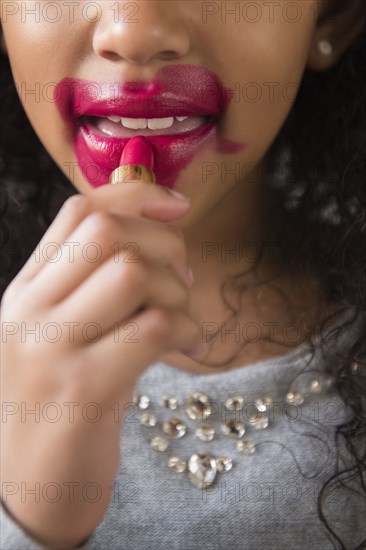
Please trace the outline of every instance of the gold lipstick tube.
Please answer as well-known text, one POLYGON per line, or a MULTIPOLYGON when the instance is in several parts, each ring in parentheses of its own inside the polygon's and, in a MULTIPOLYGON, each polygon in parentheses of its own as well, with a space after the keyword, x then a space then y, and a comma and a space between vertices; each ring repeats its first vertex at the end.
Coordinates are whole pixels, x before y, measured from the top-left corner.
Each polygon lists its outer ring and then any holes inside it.
POLYGON ((118 167, 112 172, 109 181, 110 184, 122 183, 132 181, 142 181, 148 183, 156 183, 155 173, 146 167, 147 166, 141 165, 127 164, 118 167))

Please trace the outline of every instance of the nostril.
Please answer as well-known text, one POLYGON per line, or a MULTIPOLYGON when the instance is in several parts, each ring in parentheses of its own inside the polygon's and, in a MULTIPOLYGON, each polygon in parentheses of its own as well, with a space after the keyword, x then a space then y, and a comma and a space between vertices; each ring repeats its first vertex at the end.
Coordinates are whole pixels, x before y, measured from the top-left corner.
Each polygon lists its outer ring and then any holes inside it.
POLYGON ((117 62, 121 60, 120 56, 116 53, 112 51, 104 50, 103 51, 99 51, 98 54, 100 57, 108 61, 115 62, 117 62))
POLYGON ((176 60, 179 55, 177 55, 177 52, 172 50, 167 50, 165 51, 161 51, 163 52, 159 53, 158 57, 160 60, 164 60, 171 61, 176 60))

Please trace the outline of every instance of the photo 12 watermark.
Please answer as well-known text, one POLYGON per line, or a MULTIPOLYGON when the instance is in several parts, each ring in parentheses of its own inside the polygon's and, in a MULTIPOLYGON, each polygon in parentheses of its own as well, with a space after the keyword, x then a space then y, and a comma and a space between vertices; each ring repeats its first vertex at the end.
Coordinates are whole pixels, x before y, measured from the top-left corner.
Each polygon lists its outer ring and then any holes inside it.
POLYGON ((139 13, 140 7, 138 2, 129 1, 127 2, 120 2, 116 1, 112 3, 100 1, 75 1, 71 0, 59 1, 16 1, 2 0, 0 7, 1 20, 5 23, 16 18, 22 23, 46 23, 53 25, 61 21, 66 22, 70 24, 83 22, 90 23, 97 23, 103 18, 103 12, 107 10, 113 14, 113 23, 135 24, 139 22, 139 13))
POLYGON ((302 18, 310 13, 316 23, 322 10, 322 5, 321 0, 299 0, 295 1, 291 0, 287 1, 280 0, 251 1, 242 0, 238 1, 202 1, 201 16, 202 23, 208 23, 213 20, 218 21, 223 24, 252 24, 265 22, 272 24, 279 20, 289 24, 294 24, 299 22, 302 18))
POLYGON ((37 504, 44 502, 52 504, 62 501, 69 503, 76 503, 82 501, 86 503, 93 504, 99 502, 105 497, 104 493, 107 491, 111 499, 115 503, 138 503, 140 498, 140 486, 135 482, 131 481, 127 482, 123 482, 116 480, 114 484, 105 489, 98 482, 92 481, 81 483, 78 481, 67 480, 62 482, 57 481, 37 482, 32 483, 26 482, 2 481, 1 488, 2 499, 5 504, 15 496, 20 497, 20 501, 23 503, 31 502, 37 504))

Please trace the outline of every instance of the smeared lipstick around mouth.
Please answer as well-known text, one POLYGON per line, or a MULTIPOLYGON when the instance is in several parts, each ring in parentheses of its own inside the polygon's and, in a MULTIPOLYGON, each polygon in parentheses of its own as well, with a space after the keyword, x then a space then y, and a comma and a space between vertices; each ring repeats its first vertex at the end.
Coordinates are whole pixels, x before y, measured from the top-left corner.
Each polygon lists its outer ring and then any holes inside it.
POLYGON ((155 173, 158 184, 171 188, 173 187, 182 169, 186 167, 198 149, 208 140, 214 140, 215 130, 215 123, 212 121, 197 128, 196 130, 175 135, 167 134, 157 134, 150 131, 150 135, 142 131, 129 130, 124 128, 114 130, 125 134, 125 137, 114 137, 106 135, 98 128, 86 122, 80 126, 75 139, 75 148, 80 167, 85 178, 95 187, 108 183, 111 172, 117 167, 124 147, 130 138, 139 135, 144 135, 149 141, 154 151, 155 161, 155 173))
POLYGON ((118 87, 109 83, 98 82, 67 78, 58 83, 55 90, 55 98, 59 111, 71 127, 73 136, 75 153, 84 178, 95 188, 108 183, 110 174, 117 166, 124 148, 129 139, 136 136, 146 136, 154 152, 156 180, 158 184, 171 188, 175 185, 181 171, 188 166, 197 152, 207 145, 222 153, 231 153, 242 150, 247 146, 221 138, 218 129, 220 120, 232 99, 214 73, 202 67, 193 65, 175 65, 165 67, 158 72, 156 80, 118 83, 118 87))

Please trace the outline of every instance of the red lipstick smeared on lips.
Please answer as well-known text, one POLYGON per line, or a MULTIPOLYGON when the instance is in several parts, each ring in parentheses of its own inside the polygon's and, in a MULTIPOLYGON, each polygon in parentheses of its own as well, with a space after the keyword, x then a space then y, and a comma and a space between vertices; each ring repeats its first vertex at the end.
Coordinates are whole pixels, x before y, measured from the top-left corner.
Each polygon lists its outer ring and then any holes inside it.
POLYGON ((228 140, 219 135, 218 125, 230 102, 231 96, 221 83, 216 75, 207 69, 196 65, 175 65, 162 68, 155 79, 135 82, 109 83, 66 78, 57 84, 54 95, 56 103, 61 114, 69 123, 73 135, 75 154, 84 177, 94 188, 108 183, 111 172, 118 166, 125 145, 133 136, 145 136, 153 150, 155 163, 154 170, 158 184, 172 188, 181 172, 192 160, 194 155, 207 143, 221 153, 233 153, 245 149, 245 145, 228 140), (171 127, 155 129, 156 119, 170 119, 175 117, 171 127), (139 129, 129 129, 122 126, 121 118, 136 119, 133 123, 138 123, 139 129))

